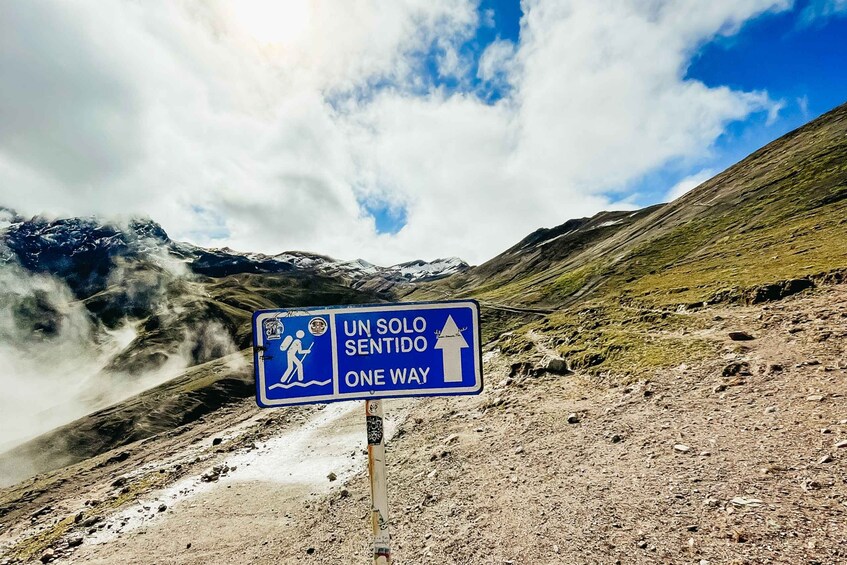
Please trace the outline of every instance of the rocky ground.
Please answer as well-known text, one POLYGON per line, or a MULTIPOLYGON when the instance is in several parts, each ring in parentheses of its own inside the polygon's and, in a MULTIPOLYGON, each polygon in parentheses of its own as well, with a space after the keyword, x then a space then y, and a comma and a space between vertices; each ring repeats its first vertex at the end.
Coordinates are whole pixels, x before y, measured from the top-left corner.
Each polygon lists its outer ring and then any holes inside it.
MULTIPOLYGON (((718 356, 624 380, 546 373, 513 374, 516 360, 493 349, 486 352, 486 390, 481 396, 386 403, 396 428, 386 451, 395 563, 522 564, 690 563, 695 564, 847 564, 847 284, 822 288, 770 304, 747 307, 713 307, 691 312, 693 336, 716 344, 718 356)), ((364 464, 365 431, 360 403, 260 411, 247 401, 192 425, 0 492, 0 563, 49 561, 83 563, 368 563, 369 493, 364 464)), ((532 333, 539 358, 550 352, 543 333, 532 333)))

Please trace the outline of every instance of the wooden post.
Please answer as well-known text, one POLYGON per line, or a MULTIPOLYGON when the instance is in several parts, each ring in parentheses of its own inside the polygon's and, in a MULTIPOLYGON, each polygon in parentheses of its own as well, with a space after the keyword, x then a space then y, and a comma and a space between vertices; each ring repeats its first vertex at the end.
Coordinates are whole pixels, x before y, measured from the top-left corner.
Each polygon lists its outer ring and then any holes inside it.
POLYGON ((391 565, 390 544, 390 537, 388 517, 388 508, 385 459, 384 414, 382 400, 365 400, 368 449, 368 462, 372 499, 372 506, 371 517, 373 533, 373 565, 391 565))

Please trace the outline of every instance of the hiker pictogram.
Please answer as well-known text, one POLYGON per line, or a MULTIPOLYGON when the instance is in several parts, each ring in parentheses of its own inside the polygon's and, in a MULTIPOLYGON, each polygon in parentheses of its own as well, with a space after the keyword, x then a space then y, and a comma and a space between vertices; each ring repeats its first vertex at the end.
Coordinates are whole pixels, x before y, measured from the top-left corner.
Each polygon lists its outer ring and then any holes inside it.
POLYGON ((280 350, 286 354, 286 368, 284 372, 281 376, 279 382, 269 386, 269 389, 283 388, 289 388, 293 386, 307 386, 314 385, 323 386, 330 381, 305 380, 305 371, 303 362, 310 353, 314 343, 304 348, 304 339, 306 335, 303 330, 297 330, 294 336, 288 335, 284 338, 280 344, 280 350))

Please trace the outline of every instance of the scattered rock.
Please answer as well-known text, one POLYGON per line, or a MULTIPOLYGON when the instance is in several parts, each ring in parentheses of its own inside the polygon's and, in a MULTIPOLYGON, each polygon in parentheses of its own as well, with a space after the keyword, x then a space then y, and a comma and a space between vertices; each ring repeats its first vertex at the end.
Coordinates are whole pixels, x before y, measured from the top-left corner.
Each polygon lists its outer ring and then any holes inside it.
POLYGON ((829 454, 825 454, 819 461, 819 464, 824 464, 829 463, 833 461, 833 457, 829 454))
POLYGON ((307 555, 311 555, 314 554, 315 550, 315 548, 314 547, 310 547, 306 549, 306 553, 307 555))
POLYGON ((442 442, 446 445, 447 445, 451 444, 455 442, 459 439, 459 435, 457 434, 453 434, 449 436, 442 442))
POLYGON ((167 505, 163 503, 159 505, 158 510, 159 513, 163 512, 167 510, 167 505))
POLYGON ((51 548, 47 548, 40 556, 40 560, 42 563, 46 563, 50 562, 54 559, 55 555, 55 551, 51 548))
POLYGON ((739 497, 735 497, 730 501, 733 505, 743 507, 755 507, 760 506, 763 504, 762 500, 753 498, 739 497))
POLYGON ((225 476, 230 470, 229 466, 225 464, 221 465, 217 465, 202 475, 201 476, 201 481, 206 482, 215 482, 219 480, 221 476, 225 476))
POLYGON ((568 367, 566 362, 563 358, 552 357, 547 360, 543 365, 543 369, 548 372, 556 374, 567 374, 571 372, 568 367))
POLYGON ((725 366, 722 372, 722 377, 730 377, 738 375, 744 375, 742 376, 750 375, 750 366, 748 362, 745 361, 737 362, 732 362, 725 366))
POLYGON ((101 521, 101 517, 99 516, 92 516, 88 518, 81 522, 81 526, 87 528, 92 526, 96 524, 101 521))
POLYGON ((337 479, 337 475, 333 472, 330 472, 327 476, 328 480, 331 482, 335 481, 337 479))
POLYGON ((340 499, 341 498, 345 498, 349 497, 350 494, 348 489, 344 488, 339 492, 340 499))
POLYGON ((82 545, 84 539, 82 535, 75 535, 68 539, 68 546, 71 547, 76 547, 82 545))
POLYGON ((610 441, 613 443, 618 443, 622 441, 623 437, 619 434, 614 434, 610 437, 610 441))
POLYGON ((514 454, 520 454, 524 452, 524 450, 523 446, 518 446, 515 450, 514 454))
POLYGON ((844 440, 837 442, 835 445, 836 448, 847 448, 847 440, 844 440))
POLYGON ((755 339, 750 333, 743 331, 732 331, 727 334, 729 338, 734 341, 749 341, 755 339))
POLYGON ((131 451, 123 451, 118 454, 108 458, 107 460, 97 466, 99 468, 110 465, 122 462, 128 459, 131 455, 131 451))
POLYGON ((533 369, 532 363, 524 362, 520 362, 514 363, 510 366, 510 371, 509 376, 512 377, 521 376, 525 376, 531 373, 533 369))
POLYGON ((819 402, 824 400, 824 395, 816 394, 815 395, 811 395, 807 396, 806 400, 812 402, 819 402))
POLYGON ((213 446, 216 446, 221 444, 223 440, 219 437, 215 437, 217 438, 213 438, 212 443, 213 446))
POLYGON ((686 530, 690 532, 694 532, 698 531, 699 527, 697 524, 691 524, 686 527, 686 530))
POLYGON ((775 406, 769 406, 765 408, 764 412, 767 414, 773 413, 777 411, 777 407, 775 406))
POLYGON ((32 515, 32 518, 35 519, 48 514, 52 512, 52 507, 48 505, 48 506, 43 507, 37 511, 32 515))
POLYGON ((110 485, 113 487, 122 487, 126 484, 127 480, 127 477, 123 476, 116 478, 116 480, 110 485))
POLYGON ((773 363, 775 364, 770 364, 768 367, 768 371, 772 373, 780 372, 784 369, 783 365, 773 363))
POLYGON ((673 447, 674 450, 678 452, 685 453, 689 451, 690 451, 690 447, 686 445, 682 444, 675 444, 673 447))
POLYGON ((580 422, 580 420, 579 416, 575 413, 570 413, 567 418, 567 423, 570 424, 575 424, 580 422))

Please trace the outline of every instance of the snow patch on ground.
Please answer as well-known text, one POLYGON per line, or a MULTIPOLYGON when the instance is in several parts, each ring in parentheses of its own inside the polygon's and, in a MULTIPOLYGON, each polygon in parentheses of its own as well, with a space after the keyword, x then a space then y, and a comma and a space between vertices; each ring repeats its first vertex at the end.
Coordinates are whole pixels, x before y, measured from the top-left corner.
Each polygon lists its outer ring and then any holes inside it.
MULTIPOLYGON (((304 486, 314 493, 323 493, 339 486, 367 465, 363 402, 337 402, 323 406, 301 426, 284 432, 258 445, 256 449, 238 452, 211 464, 228 466, 228 471, 212 482, 203 481, 202 474, 183 478, 167 488, 152 492, 138 499, 137 503, 109 517, 106 527, 100 529, 86 540, 86 544, 101 544, 111 541, 120 535, 163 519, 167 513, 158 509, 163 504, 170 510, 199 495, 238 483, 261 482, 304 486), (330 473, 336 474, 336 481, 327 480, 330 473)), ((409 400, 386 403, 385 439, 393 437, 398 425, 404 418, 410 404, 409 400)), ((232 429, 231 436, 239 435, 244 429, 232 429)), ((218 437, 228 438, 227 433, 218 437)))

